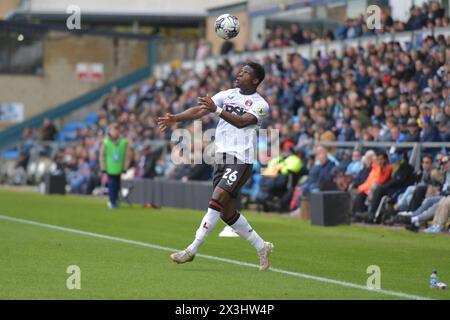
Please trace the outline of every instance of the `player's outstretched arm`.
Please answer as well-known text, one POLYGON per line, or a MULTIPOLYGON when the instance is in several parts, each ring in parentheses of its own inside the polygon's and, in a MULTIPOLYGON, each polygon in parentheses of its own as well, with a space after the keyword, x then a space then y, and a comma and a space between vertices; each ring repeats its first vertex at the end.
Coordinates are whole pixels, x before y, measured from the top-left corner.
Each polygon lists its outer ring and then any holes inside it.
MULTIPOLYGON (((245 113, 241 116, 233 114, 229 112, 221 112, 219 116, 224 120, 238 128, 243 128, 257 123, 257 118, 253 115, 249 113, 245 113)), ((208 112, 217 112, 217 107, 212 99, 208 96, 199 98, 199 100, 202 109, 208 112)))
POLYGON ((166 115, 158 118, 158 125, 161 131, 163 131, 172 126, 174 123, 184 121, 195 120, 200 118, 209 113, 208 111, 203 110, 201 106, 196 106, 188 109, 178 114, 173 115, 175 114, 166 113, 166 115))

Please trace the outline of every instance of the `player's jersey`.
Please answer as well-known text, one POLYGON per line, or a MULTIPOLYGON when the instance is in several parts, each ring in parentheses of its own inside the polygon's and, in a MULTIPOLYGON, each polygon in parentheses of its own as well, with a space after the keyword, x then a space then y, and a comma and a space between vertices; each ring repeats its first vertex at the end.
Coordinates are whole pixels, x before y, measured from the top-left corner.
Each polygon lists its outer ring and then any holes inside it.
POLYGON ((257 124, 248 126, 240 129, 222 119, 220 119, 216 129, 215 138, 215 152, 229 154, 235 157, 245 163, 253 163, 256 159, 256 132, 265 116, 269 113, 269 104, 257 93, 246 95, 241 94, 239 88, 235 88, 219 92, 211 98, 217 106, 223 108, 223 112, 230 112, 238 115, 242 115, 247 112, 253 115, 257 118, 257 124))

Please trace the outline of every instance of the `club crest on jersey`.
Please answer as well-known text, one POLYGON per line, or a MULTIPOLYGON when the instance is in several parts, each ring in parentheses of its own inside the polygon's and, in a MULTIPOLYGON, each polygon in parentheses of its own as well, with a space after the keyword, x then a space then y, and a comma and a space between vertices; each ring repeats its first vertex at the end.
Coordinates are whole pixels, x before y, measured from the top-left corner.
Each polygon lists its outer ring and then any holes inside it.
POLYGON ((253 104, 252 100, 246 100, 245 103, 245 105, 249 107, 253 104))
POLYGON ((260 107, 258 110, 258 114, 261 116, 263 116, 265 113, 265 111, 263 107, 260 107))

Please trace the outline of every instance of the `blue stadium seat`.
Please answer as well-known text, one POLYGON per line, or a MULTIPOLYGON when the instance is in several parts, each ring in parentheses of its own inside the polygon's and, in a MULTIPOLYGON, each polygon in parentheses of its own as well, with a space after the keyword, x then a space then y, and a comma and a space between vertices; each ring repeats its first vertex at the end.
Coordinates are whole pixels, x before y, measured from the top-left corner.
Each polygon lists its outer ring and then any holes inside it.
POLYGON ((88 124, 90 124, 94 123, 98 120, 98 116, 97 113, 90 113, 88 114, 87 114, 84 121, 88 124))
POLYGON ((59 142, 63 142, 65 140, 65 136, 64 132, 59 132, 56 138, 56 141, 59 142))
POLYGON ((82 129, 88 127, 89 123, 85 121, 80 121, 82 122, 69 122, 65 124, 58 135, 56 139, 59 143, 60 142, 67 140, 75 140, 76 138, 76 129, 82 129))
POLYGON ((63 126, 62 131, 73 131, 77 129, 81 129, 86 127, 86 123, 82 122, 68 122, 63 126))
POLYGON ((3 159, 8 160, 13 160, 18 158, 19 156, 19 152, 14 150, 7 150, 9 151, 4 151, 1 156, 3 159))

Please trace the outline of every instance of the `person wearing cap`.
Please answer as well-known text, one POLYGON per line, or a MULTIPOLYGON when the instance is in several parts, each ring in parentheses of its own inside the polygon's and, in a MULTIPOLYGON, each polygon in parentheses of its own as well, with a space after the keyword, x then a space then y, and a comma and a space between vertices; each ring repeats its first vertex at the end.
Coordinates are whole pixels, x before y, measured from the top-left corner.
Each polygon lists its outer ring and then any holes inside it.
POLYGON ((450 123, 449 119, 447 115, 443 113, 439 113, 436 117, 434 122, 438 128, 441 138, 444 141, 450 141, 450 123))
POLYGON ((409 118, 407 122, 407 132, 406 141, 409 142, 419 142, 420 140, 420 129, 418 126, 417 120, 413 118, 409 118))
POLYGON ((431 95, 433 92, 431 88, 430 87, 426 87, 423 92, 425 96, 426 95, 431 95))

